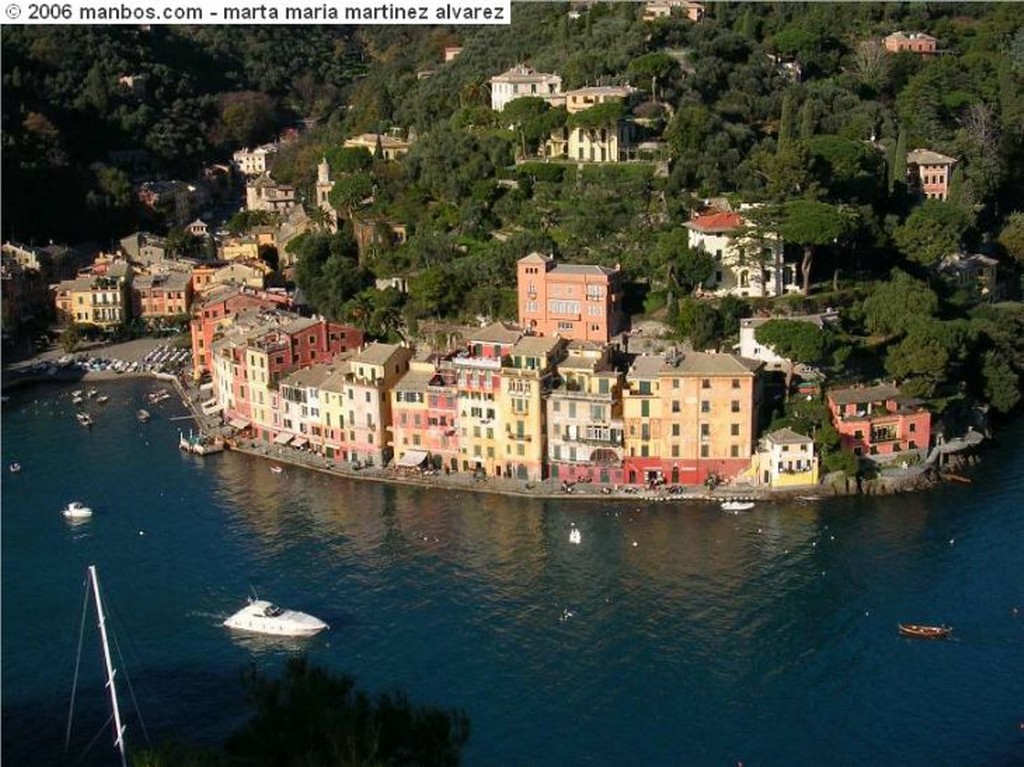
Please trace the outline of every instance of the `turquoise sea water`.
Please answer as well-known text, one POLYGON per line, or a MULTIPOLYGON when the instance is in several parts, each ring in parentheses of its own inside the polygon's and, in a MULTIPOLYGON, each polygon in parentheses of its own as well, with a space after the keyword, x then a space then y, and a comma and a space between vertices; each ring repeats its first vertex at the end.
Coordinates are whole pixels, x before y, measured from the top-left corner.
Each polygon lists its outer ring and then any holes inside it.
MULTIPOLYGON (((63 751, 87 566, 96 563, 126 670, 149 738, 219 739, 245 716, 240 674, 251 662, 275 671, 288 654, 305 651, 315 663, 352 674, 370 691, 400 686, 416 701, 466 709, 472 722, 466 765, 1024 765, 1024 426, 1009 428, 973 475, 975 483, 912 496, 764 505, 736 517, 709 505, 630 502, 541 502, 375 485, 291 469, 273 475, 267 463, 235 453, 200 459, 178 453, 175 401, 157 406, 154 421, 139 425, 134 416, 152 382, 126 381, 98 386, 112 398, 90 432, 75 424, 68 388, 48 387, 15 393, 2 414, 2 461, 21 461, 24 471, 2 477, 2 757, 4 765, 108 764, 112 755, 95 623, 89 616, 70 751, 63 751), (272 601, 312 613, 331 623, 331 632, 289 644, 234 636, 219 624, 243 603, 251 585, 272 601), (954 640, 928 643, 897 637, 897 621, 953 624, 954 640), (93 519, 72 526, 58 512, 72 498, 96 508, 93 519), (573 523, 583 532, 580 546, 568 543, 573 523)), ((124 678, 119 677, 130 745, 144 739, 124 678)))

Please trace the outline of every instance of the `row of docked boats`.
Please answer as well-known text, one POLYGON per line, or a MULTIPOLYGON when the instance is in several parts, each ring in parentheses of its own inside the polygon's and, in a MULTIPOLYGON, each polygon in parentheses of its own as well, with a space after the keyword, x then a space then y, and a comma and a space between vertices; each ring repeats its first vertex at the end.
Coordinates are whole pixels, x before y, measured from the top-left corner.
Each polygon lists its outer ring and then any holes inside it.
POLYGON ((225 449, 225 443, 222 437, 214 437, 200 433, 195 435, 190 431, 187 437, 183 432, 179 432, 179 446, 182 451, 192 454, 203 456, 221 452, 225 449))

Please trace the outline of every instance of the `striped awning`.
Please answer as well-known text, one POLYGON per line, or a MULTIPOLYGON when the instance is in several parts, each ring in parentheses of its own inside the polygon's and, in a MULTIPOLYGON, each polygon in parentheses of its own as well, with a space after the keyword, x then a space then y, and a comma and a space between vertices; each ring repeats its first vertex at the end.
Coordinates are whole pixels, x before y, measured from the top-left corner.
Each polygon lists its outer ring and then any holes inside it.
POLYGON ((229 420, 229 425, 237 430, 241 430, 246 428, 250 426, 250 422, 248 420, 240 418, 233 418, 229 420))
POLYGON ((273 441, 275 444, 284 445, 288 444, 292 439, 293 435, 288 433, 282 432, 275 437, 273 441))
POLYGON ((308 440, 301 436, 294 439, 291 445, 296 448, 300 448, 305 446, 308 444, 308 440))

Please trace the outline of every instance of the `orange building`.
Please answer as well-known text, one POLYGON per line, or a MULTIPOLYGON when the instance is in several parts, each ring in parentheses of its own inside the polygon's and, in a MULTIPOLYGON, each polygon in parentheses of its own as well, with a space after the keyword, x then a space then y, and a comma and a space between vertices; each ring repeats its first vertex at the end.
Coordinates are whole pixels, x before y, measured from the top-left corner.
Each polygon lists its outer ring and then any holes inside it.
POLYGON ((188 314, 191 307, 193 293, 191 276, 183 272, 169 272, 159 274, 137 275, 132 284, 134 316, 145 321, 157 320, 188 314))
POLYGON ((919 189, 926 198, 944 200, 948 198, 953 164, 958 160, 927 149, 915 149, 907 153, 907 170, 911 187, 919 189))
POLYGON ((924 57, 936 55, 937 39, 928 34, 919 32, 909 33, 898 31, 885 37, 883 41, 886 50, 891 53, 897 53, 906 51, 918 54, 924 57))
POLYGON ((625 478, 628 483, 702 484, 711 476, 723 479, 735 476, 748 468, 754 447, 760 400, 760 371, 762 363, 728 354, 678 353, 662 356, 639 356, 626 375, 626 388, 623 392, 623 414, 625 429, 625 478))
POLYGON ((627 318, 623 310, 623 276, 618 266, 614 269, 593 265, 556 264, 553 257, 534 252, 518 261, 517 285, 519 323, 526 331, 542 335, 558 335, 566 339, 608 343, 613 336, 627 329, 627 318))

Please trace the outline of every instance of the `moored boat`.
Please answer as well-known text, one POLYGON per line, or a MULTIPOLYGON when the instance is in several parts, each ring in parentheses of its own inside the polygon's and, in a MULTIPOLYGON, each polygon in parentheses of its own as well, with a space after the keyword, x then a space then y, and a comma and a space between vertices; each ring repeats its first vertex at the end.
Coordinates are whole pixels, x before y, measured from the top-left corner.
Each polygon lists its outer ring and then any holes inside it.
POLYGON ((736 512, 747 511, 751 509, 755 506, 755 503, 751 501, 726 501, 721 504, 722 511, 736 512))
POLYGON ((61 512, 67 519, 84 519, 92 516, 92 509, 86 506, 82 503, 78 501, 71 501, 61 512))
POLYGON ((96 398, 97 405, 98 404, 105 404, 109 402, 109 397, 105 395, 101 395, 96 398))
POLYGON ((934 626, 900 623, 898 626, 899 633, 903 636, 917 638, 934 639, 947 638, 952 633, 952 628, 944 625, 938 626, 934 626))
POLYGON ((278 474, 283 472, 283 468, 280 466, 276 465, 272 465, 270 468, 271 472, 278 474))
POLYGON ((182 451, 198 455, 207 455, 222 452, 225 448, 225 444, 223 439, 219 437, 213 437, 202 434, 194 434, 190 431, 188 435, 179 432, 179 446, 182 451))
POLYGON ((326 623, 315 617, 305 613, 279 607, 265 600, 250 598, 246 606, 225 620, 223 624, 227 628, 261 634, 277 636, 300 637, 312 636, 329 627, 326 623))
POLYGON ((137 418, 140 422, 147 422, 151 418, 150 414, 147 410, 143 409, 139 409, 136 414, 137 418))
POLYGON ((21 464, 17 462, 13 462, 9 465, 9 469, 11 473, 19 473, 22 469, 21 464))
POLYGON ((79 423, 84 427, 88 428, 93 427, 94 421, 90 415, 86 413, 82 412, 76 413, 76 417, 79 423))

